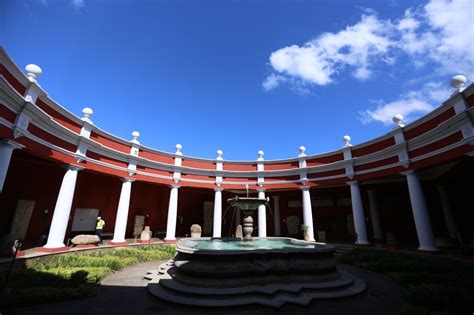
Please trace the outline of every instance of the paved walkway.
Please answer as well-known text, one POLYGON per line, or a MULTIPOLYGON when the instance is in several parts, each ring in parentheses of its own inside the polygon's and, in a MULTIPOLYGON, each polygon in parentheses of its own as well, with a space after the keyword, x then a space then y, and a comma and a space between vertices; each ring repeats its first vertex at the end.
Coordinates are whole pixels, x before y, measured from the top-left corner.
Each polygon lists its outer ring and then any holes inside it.
POLYGON ((2 315, 39 314, 49 315, 54 314, 66 314, 70 315, 77 314, 158 314, 163 315, 198 314, 202 315, 217 314, 235 315, 274 314, 290 314, 294 315, 303 314, 328 314, 332 315, 345 314, 390 314, 404 303, 402 289, 385 276, 350 266, 342 266, 343 269, 366 281, 368 289, 365 293, 355 297, 338 300, 324 300, 314 301, 306 307, 294 305, 286 305, 279 309, 275 309, 259 306, 236 307, 221 309, 187 307, 164 302, 150 295, 146 289, 147 281, 142 278, 148 269, 156 269, 162 261, 151 261, 127 268, 112 274, 103 280, 99 288, 97 296, 92 298, 15 309, 2 312, 2 315))

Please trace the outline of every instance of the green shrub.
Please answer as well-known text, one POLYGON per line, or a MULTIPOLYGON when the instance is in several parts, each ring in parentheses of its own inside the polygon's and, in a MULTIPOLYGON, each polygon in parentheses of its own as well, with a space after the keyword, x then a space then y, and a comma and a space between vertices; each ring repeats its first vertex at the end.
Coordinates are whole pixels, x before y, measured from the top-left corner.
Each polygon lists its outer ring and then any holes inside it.
POLYGON ((36 269, 47 270, 52 268, 69 267, 104 267, 108 268, 112 270, 118 270, 128 266, 130 266, 139 262, 137 258, 131 257, 124 258, 113 256, 108 254, 103 256, 95 256, 84 254, 68 254, 59 256, 54 260, 48 261, 37 266, 36 265, 36 269))
MULTIPOLYGON (((86 297, 95 295, 97 283, 111 272, 145 261, 170 259, 175 255, 175 246, 144 246, 137 247, 128 247, 109 250, 99 250, 91 252, 79 252, 38 258, 29 260, 27 265, 28 269, 13 269, 8 286, 11 290, 8 295, 5 290, 0 295, 0 307, 6 307, 20 305, 28 305, 86 297)), ((3 284, 6 274, 6 269, 0 269, 0 284, 3 284)))
POLYGON ((339 261, 359 267, 386 274, 403 287, 407 289, 410 304, 402 308, 399 314, 457 314, 473 312, 474 307, 474 285, 472 278, 474 271, 474 264, 461 262, 446 258, 406 254, 398 252, 392 252, 370 249, 356 249, 338 257, 339 261))

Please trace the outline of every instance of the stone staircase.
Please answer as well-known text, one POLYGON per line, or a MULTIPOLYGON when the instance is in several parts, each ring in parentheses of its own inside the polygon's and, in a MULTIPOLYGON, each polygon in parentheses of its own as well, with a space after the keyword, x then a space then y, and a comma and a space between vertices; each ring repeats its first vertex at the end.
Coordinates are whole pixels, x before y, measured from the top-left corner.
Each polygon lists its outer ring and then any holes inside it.
POLYGON ((273 275, 269 275, 267 280, 258 281, 259 284, 226 287, 226 278, 219 283, 215 280, 211 280, 207 283, 201 283, 202 279, 195 279, 191 276, 182 275, 177 272, 172 260, 161 265, 155 270, 150 270, 144 278, 149 279, 148 289, 151 294, 165 301, 181 304, 208 307, 218 307, 248 305, 255 304, 278 308, 287 303, 302 305, 307 305, 314 299, 330 299, 351 296, 359 293, 365 290, 366 286, 364 282, 341 270, 337 270, 331 274, 319 275, 285 275, 280 277, 273 275))

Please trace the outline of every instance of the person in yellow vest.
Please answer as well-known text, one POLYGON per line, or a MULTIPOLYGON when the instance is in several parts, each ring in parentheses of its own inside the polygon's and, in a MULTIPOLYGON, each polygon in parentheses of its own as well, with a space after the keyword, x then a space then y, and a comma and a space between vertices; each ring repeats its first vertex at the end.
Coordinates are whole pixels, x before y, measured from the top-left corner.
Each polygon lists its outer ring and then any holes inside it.
POLYGON ((99 215, 97 218, 96 231, 96 235, 98 235, 100 240, 100 244, 102 244, 102 234, 103 228, 105 224, 105 222, 99 215))

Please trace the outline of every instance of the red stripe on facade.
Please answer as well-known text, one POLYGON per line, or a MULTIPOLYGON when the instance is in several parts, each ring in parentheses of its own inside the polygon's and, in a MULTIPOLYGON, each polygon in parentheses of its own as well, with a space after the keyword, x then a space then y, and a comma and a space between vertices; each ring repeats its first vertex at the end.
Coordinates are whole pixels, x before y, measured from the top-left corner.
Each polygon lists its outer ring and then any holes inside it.
POLYGON ((201 183, 189 182, 181 181, 180 183, 179 181, 179 186, 184 187, 202 188, 211 189, 216 188, 216 186, 212 183, 201 183))
POLYGON ((32 134, 50 143, 65 149, 71 152, 75 152, 76 150, 76 146, 70 143, 56 137, 56 136, 52 135, 33 124, 31 122, 28 127, 28 131, 32 134))
POLYGON ((397 175, 402 172, 408 170, 402 166, 397 166, 395 167, 394 167, 378 171, 362 174, 356 174, 354 178, 351 180, 356 180, 361 181, 373 179, 381 178, 389 176, 397 175))
POLYGON ((137 171, 140 171, 150 173, 157 175, 167 176, 172 177, 173 175, 173 173, 171 172, 145 167, 138 165, 137 167, 137 171))
POLYGON ((473 94, 468 97, 466 99, 468 107, 473 107, 474 105, 474 94, 473 94))
POLYGON ((313 185, 318 187, 329 186, 344 184, 349 181, 351 180, 346 177, 342 177, 340 178, 332 179, 322 180, 315 182, 309 182, 313 185))
POLYGON ((0 117, 1 117, 8 121, 12 123, 14 123, 17 115, 12 111, 4 105, 0 103, 0 117))
POLYGON ((359 165, 354 166, 354 171, 361 171, 379 167, 382 166, 391 164, 396 163, 399 161, 398 156, 393 156, 391 157, 373 162, 359 165))
POLYGON ((430 120, 423 123, 416 127, 409 130, 406 130, 404 134, 406 140, 409 140, 414 138, 429 131, 429 130, 433 129, 439 125, 441 123, 454 116, 455 112, 453 108, 451 107, 442 113, 436 116, 430 120))
POLYGON ((286 176, 270 177, 265 177, 265 182, 279 181, 294 180, 298 180, 300 179, 299 175, 294 175, 290 176, 286 176))
POLYGON ((94 152, 89 150, 88 152, 87 150, 86 156, 92 159, 102 162, 114 165, 121 167, 127 168, 128 167, 128 163, 124 162, 98 154, 94 152))
POLYGON ((161 154, 153 153, 148 151, 142 150, 141 151, 140 149, 139 156, 153 161, 174 165, 174 158, 169 156, 159 155, 161 154))
POLYGON ((215 181, 215 177, 213 176, 193 175, 195 174, 181 174, 181 177, 184 178, 190 179, 205 180, 215 181))
POLYGON ((61 114, 52 108, 42 100, 39 97, 36 102, 36 105, 49 115, 57 122, 68 129, 78 134, 79 134, 82 128, 82 126, 61 114))
POLYGON ((129 154, 131 146, 125 145, 116 141, 107 138, 97 134, 98 133, 92 132, 91 131, 90 138, 90 139, 99 143, 109 148, 125 153, 129 154))
POLYGON ((8 139, 12 139, 13 138, 13 134, 12 130, 7 127, 3 125, 0 125, 0 138, 8 139))
POLYGON ((411 163, 410 166, 411 168, 418 169, 429 167, 435 165, 448 161, 457 159, 474 150, 474 147, 466 144, 461 146, 434 156, 411 163))
POLYGON ((105 166, 99 165, 95 163, 91 162, 82 162, 80 165, 84 167, 88 170, 93 171, 106 175, 117 176, 115 177, 122 178, 129 177, 127 173, 128 172, 122 171, 124 170, 119 170, 105 166))
POLYGON ((345 174, 345 169, 337 169, 335 170, 327 171, 312 173, 308 174, 308 178, 318 178, 331 176, 335 176, 345 174))
POLYGON ((207 169, 212 170, 216 168, 215 163, 211 162, 203 162, 192 160, 183 159, 182 161, 182 165, 187 167, 203 169, 207 169))
POLYGON ((224 181, 239 182, 256 182, 257 180, 257 178, 250 178, 252 179, 242 177, 242 178, 225 177, 224 176, 224 181))
POLYGON ((63 164, 76 164, 76 161, 74 157, 68 155, 49 148, 30 139, 25 137, 21 137, 15 140, 15 141, 25 146, 22 150, 23 150, 36 156, 42 157, 51 160, 57 161, 63 164))
POLYGON ((3 75, 6 80, 17 92, 23 96, 25 96, 24 95, 26 91, 26 87, 21 84, 20 81, 15 78, 6 68, 3 64, 0 64, 0 74, 3 75))
POLYGON ((266 169, 264 170, 278 170, 291 169, 298 168, 299 166, 299 162, 297 161, 289 163, 270 164, 265 164, 264 168, 266 169))
POLYGON ((384 149, 394 145, 395 141, 393 137, 391 137, 384 140, 365 146, 352 149, 352 157, 357 157, 362 156, 376 152, 384 149))
POLYGON ((313 166, 332 163, 343 160, 344 159, 343 154, 344 153, 339 153, 337 154, 331 155, 307 160, 306 162, 308 167, 313 166))
POLYGON ((252 171, 257 169, 257 165, 255 164, 224 164, 223 168, 226 170, 239 171, 252 171))
POLYGON ((414 150, 409 151, 409 155, 411 159, 412 158, 431 152, 449 145, 455 143, 459 141, 463 138, 462 134, 463 133, 459 131, 451 135, 440 140, 434 142, 430 144, 414 150))

